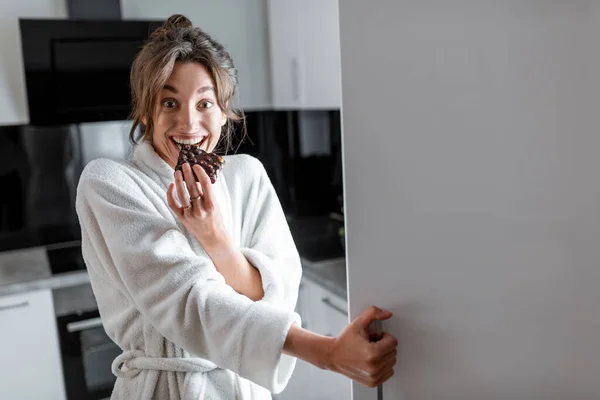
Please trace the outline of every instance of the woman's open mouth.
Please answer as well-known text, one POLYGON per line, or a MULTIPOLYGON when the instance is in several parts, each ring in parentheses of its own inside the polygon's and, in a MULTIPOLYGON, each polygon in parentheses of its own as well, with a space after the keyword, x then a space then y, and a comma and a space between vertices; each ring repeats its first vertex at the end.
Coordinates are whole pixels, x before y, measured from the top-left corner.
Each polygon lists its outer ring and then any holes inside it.
POLYGON ((197 138, 185 139, 181 138, 171 137, 171 139, 180 150, 182 145, 194 145, 201 146, 205 143, 208 136, 204 136, 200 138, 197 138))

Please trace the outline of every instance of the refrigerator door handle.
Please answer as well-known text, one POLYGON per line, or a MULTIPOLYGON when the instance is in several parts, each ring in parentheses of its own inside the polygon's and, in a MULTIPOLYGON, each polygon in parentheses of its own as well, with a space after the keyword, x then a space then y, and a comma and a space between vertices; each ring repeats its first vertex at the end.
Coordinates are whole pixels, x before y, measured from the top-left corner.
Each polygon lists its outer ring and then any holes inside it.
MULTIPOLYGON (((382 321, 376 319, 369 328, 369 341, 374 342, 378 341, 382 338, 383 332, 382 325, 382 321)), ((377 400, 383 400, 383 390, 382 385, 377 385, 377 400)))

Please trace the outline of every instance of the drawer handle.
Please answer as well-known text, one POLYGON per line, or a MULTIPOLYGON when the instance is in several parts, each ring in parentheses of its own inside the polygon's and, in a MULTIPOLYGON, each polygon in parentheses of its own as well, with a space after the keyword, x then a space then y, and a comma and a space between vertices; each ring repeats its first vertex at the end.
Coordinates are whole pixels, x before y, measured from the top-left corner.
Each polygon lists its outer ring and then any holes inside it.
POLYGON ((301 90, 300 73, 300 69, 299 62, 297 58, 293 58, 291 61, 292 80, 293 101, 297 101, 301 100, 301 90))
POLYGON ((66 325, 66 330, 70 333, 72 333, 95 328, 102 326, 102 321, 100 317, 96 317, 98 318, 93 318, 81 321, 71 322, 66 325))
POLYGON ((323 297, 325 298, 322 298, 322 302, 331 308, 346 316, 347 317, 348 316, 348 312, 335 304, 327 297, 323 297))
POLYGON ((0 312, 5 311, 12 309, 23 308, 29 306, 29 302, 28 301, 24 301, 24 302, 3 306, 0 306, 0 312))

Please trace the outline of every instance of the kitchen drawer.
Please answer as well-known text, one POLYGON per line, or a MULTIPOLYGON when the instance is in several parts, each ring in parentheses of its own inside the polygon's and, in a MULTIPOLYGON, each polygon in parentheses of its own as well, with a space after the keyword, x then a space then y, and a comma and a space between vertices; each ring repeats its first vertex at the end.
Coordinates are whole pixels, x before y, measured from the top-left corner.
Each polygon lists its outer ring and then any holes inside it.
MULTIPOLYGON (((335 336, 346 326, 348 321, 347 312, 348 307, 346 300, 329 291, 313 281, 304 277, 302 281, 299 296, 299 311, 303 319, 303 324, 308 330, 322 335, 335 336)), ((351 381, 342 375, 327 370, 323 370, 299 360, 293 377, 287 389, 276 399, 287 400, 303 399, 314 400, 351 399, 351 381)))
POLYGON ((302 296, 304 297, 302 304, 307 319, 306 324, 307 329, 323 335, 334 336, 338 334, 348 323, 348 306, 347 301, 309 279, 303 279, 303 291, 302 296))
POLYGON ((0 324, 2 331, 0 338, 0 374, 2 381, 0 385, 0 399, 33 399, 61 400, 65 399, 62 369, 51 290, 48 289, 16 295, 0 297, 0 324))
POLYGON ((325 290, 320 299, 322 304, 324 305, 324 311, 327 330, 326 335, 331 336, 337 336, 348 324, 348 305, 346 301, 325 290))
POLYGON ((320 291, 320 287, 311 281, 303 278, 302 281, 301 302, 303 325, 305 328, 313 332, 324 335, 328 329, 326 325, 323 306, 319 300, 322 295, 320 291))

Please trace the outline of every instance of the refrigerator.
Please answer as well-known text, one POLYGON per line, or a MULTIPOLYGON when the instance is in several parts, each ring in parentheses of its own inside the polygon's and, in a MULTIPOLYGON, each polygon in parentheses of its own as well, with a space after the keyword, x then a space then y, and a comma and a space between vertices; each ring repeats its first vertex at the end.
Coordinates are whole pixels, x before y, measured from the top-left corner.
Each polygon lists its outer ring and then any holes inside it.
MULTIPOLYGON (((342 129, 348 286, 350 315, 353 319, 371 304, 391 310, 395 315, 382 326, 400 340, 395 375, 383 385, 383 399, 419 400, 600 399, 600 2, 592 0, 379 0, 375 2, 347 0, 339 2, 342 70, 342 129)), ((377 390, 353 383, 353 399, 377 400, 377 390)))

